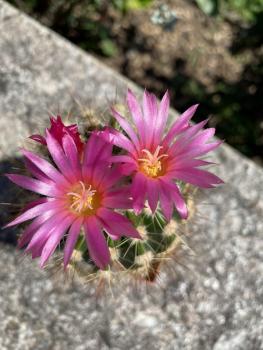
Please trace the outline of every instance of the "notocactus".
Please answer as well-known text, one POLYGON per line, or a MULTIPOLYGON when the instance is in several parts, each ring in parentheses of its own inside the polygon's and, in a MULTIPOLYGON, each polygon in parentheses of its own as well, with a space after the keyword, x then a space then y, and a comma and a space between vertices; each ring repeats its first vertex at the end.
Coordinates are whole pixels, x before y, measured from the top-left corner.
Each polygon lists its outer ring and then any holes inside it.
POLYGON ((78 276, 85 281, 108 278, 117 279, 123 276, 131 276, 136 280, 155 281, 163 263, 171 259, 182 243, 181 233, 184 223, 194 212, 194 186, 206 188, 222 183, 221 179, 206 170, 199 168, 213 163, 197 158, 220 146, 220 141, 207 143, 208 139, 214 135, 214 129, 201 130, 207 121, 191 126, 190 121, 198 105, 191 107, 172 124, 169 130, 165 131, 169 107, 169 94, 165 94, 159 106, 155 96, 145 91, 142 110, 132 91, 128 91, 127 99, 128 111, 132 116, 135 126, 129 124, 127 117, 127 108, 122 105, 115 105, 112 111, 113 116, 106 125, 98 122, 93 113, 85 113, 81 120, 82 132, 76 124, 66 126, 62 121, 61 117, 51 118, 51 127, 45 131, 45 135, 31 135, 32 139, 41 145, 45 158, 27 150, 23 150, 27 168, 32 177, 15 174, 8 174, 9 179, 18 185, 41 195, 39 199, 30 203, 25 211, 6 226, 12 226, 28 220, 33 220, 19 239, 19 247, 27 247, 25 252, 30 252, 33 258, 40 258, 41 267, 47 266, 47 262, 56 250, 58 255, 50 265, 54 267, 63 267, 67 273, 78 276))

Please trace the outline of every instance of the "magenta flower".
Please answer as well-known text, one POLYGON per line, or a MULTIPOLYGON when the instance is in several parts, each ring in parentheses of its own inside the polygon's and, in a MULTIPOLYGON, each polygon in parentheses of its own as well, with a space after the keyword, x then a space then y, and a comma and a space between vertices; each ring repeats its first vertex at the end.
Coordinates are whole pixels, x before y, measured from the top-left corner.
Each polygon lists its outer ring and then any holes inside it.
POLYGON ((122 163, 123 172, 127 175, 132 174, 132 187, 131 191, 134 202, 133 207, 136 212, 140 213, 144 206, 146 198, 153 213, 155 211, 159 200, 164 214, 167 220, 171 219, 174 205, 182 218, 187 218, 188 214, 185 202, 175 181, 180 180, 204 188, 212 187, 223 182, 221 179, 207 171, 198 168, 212 163, 196 158, 206 154, 220 145, 222 141, 207 142, 214 134, 215 128, 201 129, 206 125, 207 120, 192 126, 188 123, 197 109, 197 105, 192 106, 179 117, 172 125, 166 134, 165 130, 169 108, 169 96, 167 91, 161 101, 159 107, 155 95, 144 91, 142 110, 133 93, 128 90, 127 99, 127 104, 135 125, 136 131, 116 110, 112 110, 114 116, 126 134, 126 136, 116 130, 112 130, 111 140, 113 144, 125 150, 126 154, 112 157, 112 161, 122 163))
MULTIPOLYGON (((59 143, 62 147, 63 139, 64 135, 70 135, 73 139, 76 145, 79 152, 83 151, 83 143, 80 138, 80 134, 79 134, 77 125, 73 124, 68 126, 64 125, 64 124, 61 119, 61 116, 58 115, 55 119, 55 117, 50 117, 50 121, 51 125, 49 129, 48 129, 50 133, 59 143)), ((30 138, 44 145, 46 145, 46 138, 41 135, 35 134, 37 135, 34 135, 30 136, 30 138)))
POLYGON ((90 256, 97 266, 102 269, 108 265, 110 260, 109 250, 104 236, 103 229, 113 239, 117 239, 121 236, 140 238, 138 233, 127 218, 113 210, 120 208, 131 208, 130 191, 129 186, 120 186, 119 181, 122 177, 117 166, 110 167, 108 160, 112 153, 112 146, 103 140, 95 134, 91 135, 84 148, 84 153, 81 161, 73 136, 67 133, 63 136, 62 147, 56 137, 46 130, 46 142, 48 150, 56 166, 35 154, 23 149, 23 154, 26 159, 26 165, 34 178, 15 174, 7 174, 10 180, 22 187, 42 195, 43 197, 36 201, 29 204, 24 212, 6 226, 13 226, 29 220, 33 220, 24 232, 19 242, 20 247, 27 245, 26 251, 31 252, 33 258, 41 257, 39 265, 43 266, 55 250, 63 237, 68 232, 64 250, 64 267, 68 264, 82 227, 84 228, 85 236, 90 256))

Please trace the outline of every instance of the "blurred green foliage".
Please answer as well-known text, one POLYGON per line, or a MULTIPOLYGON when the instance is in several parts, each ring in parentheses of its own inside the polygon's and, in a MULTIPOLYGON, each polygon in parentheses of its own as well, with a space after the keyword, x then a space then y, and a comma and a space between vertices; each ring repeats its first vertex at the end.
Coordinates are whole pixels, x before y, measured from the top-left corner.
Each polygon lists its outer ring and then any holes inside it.
MULTIPOLYGON (((182 60, 182 68, 175 67, 176 76, 167 77, 151 76, 151 81, 158 80, 176 96, 176 106, 181 112, 192 103, 201 102, 201 114, 213 115, 212 121, 217 127, 217 134, 249 157, 259 157, 263 162, 263 64, 261 47, 263 40, 263 0, 188 0, 200 7, 208 15, 218 16, 220 20, 224 20, 230 23, 236 34, 229 51, 237 60, 241 57, 243 52, 250 52, 251 60, 244 65, 239 81, 232 83, 218 79, 213 82, 212 93, 192 76, 188 76, 184 67, 187 61, 182 60)), ((143 9, 152 4, 153 0, 14 0, 8 0, 13 4, 84 49, 99 56, 114 59, 121 55, 125 58, 132 45, 138 49, 138 41, 136 29, 132 24, 129 28, 129 12, 135 9, 143 9), (120 35, 126 38, 124 44, 118 40, 120 35), (121 27, 124 21, 126 26, 121 27)), ((119 67, 122 73, 126 74, 125 63, 119 67)), ((144 77, 140 77, 139 82, 144 82, 144 77)), ((154 75, 154 71, 143 73, 154 75)), ((162 91, 154 91, 160 95, 162 91)), ((139 50, 144 50, 142 45, 139 50)), ((153 89, 152 85, 147 88, 153 89)))
POLYGON ((84 49, 107 57, 116 56, 118 53, 118 48, 114 40, 114 36, 112 32, 112 15, 113 11, 118 12, 120 16, 124 16, 132 9, 141 9, 146 7, 151 4, 153 0, 113 0, 111 1, 105 0, 34 0, 9 0, 9 2, 35 17, 43 23, 67 38, 84 49))
POLYGON ((205 13, 209 15, 220 15, 225 16, 230 11, 234 13, 235 12, 241 16, 245 20, 250 22, 254 22, 257 16, 263 9, 263 0, 195 0, 197 4, 202 10, 205 13))

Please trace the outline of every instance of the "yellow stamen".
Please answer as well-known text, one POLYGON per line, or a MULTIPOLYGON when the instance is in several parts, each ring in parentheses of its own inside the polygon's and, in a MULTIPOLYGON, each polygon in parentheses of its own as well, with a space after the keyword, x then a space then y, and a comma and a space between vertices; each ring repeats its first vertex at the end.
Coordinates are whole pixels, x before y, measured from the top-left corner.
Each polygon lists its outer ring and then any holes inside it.
POLYGON ((70 204, 70 209, 76 213, 78 214, 82 214, 89 215, 94 212, 94 210, 98 207, 100 200, 99 195, 96 190, 92 189, 92 185, 87 185, 87 186, 81 181, 79 181, 79 183, 73 190, 73 191, 67 193, 67 196, 69 196, 70 204))
POLYGON ((166 154, 159 155, 160 149, 161 151, 162 146, 158 146, 153 154, 148 150, 143 148, 142 152, 145 153, 146 157, 144 158, 139 158, 140 166, 141 171, 147 175, 148 176, 154 178, 159 176, 162 175, 164 169, 164 165, 162 159, 168 157, 168 155, 166 154))

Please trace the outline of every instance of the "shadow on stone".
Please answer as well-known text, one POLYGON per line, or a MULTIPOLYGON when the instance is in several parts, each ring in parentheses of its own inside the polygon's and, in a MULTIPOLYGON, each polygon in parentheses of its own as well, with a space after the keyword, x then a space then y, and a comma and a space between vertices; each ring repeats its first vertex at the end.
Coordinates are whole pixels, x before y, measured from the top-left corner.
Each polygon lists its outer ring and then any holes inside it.
POLYGON ((17 243, 18 231, 17 227, 7 228, 2 227, 9 222, 20 213, 25 204, 31 200, 33 195, 29 192, 22 189, 11 182, 5 175, 5 173, 17 173, 22 174, 25 167, 21 158, 9 158, 0 162, 0 241, 9 244, 14 245, 17 243))

